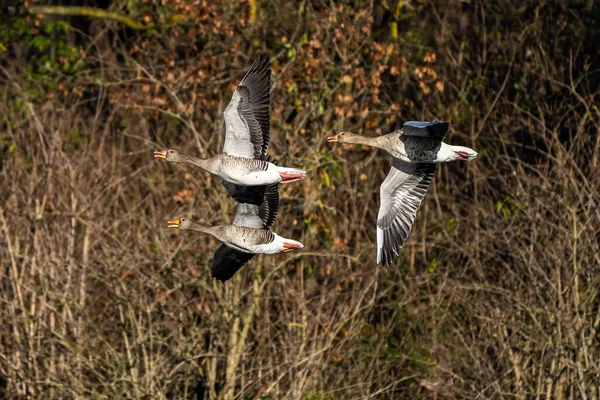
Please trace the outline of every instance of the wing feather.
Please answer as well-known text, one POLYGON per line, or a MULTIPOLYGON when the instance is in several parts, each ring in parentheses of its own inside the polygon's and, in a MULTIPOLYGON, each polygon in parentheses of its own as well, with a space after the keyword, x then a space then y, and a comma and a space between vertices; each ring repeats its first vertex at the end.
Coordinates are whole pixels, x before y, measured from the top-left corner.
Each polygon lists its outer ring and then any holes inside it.
POLYGON ((255 61, 236 89, 224 113, 226 133, 223 152, 234 156, 261 159, 265 157, 270 138, 270 116, 269 112, 270 94, 270 67, 268 55, 260 55, 255 61))
POLYGON ((253 204, 247 204, 239 203, 237 207, 236 214, 232 224, 239 226, 244 226, 257 229, 269 229, 275 221, 278 211, 279 202, 278 187, 278 183, 266 186, 265 185, 263 200, 260 206, 257 206, 253 204))
POLYGON ((236 272, 254 256, 254 254, 242 252, 234 249, 222 243, 215 253, 211 269, 211 275, 216 279, 225 282, 235 275, 236 272))
POLYGON ((269 111, 270 99, 270 79, 271 73, 269 57, 265 54, 260 54, 256 59, 248 72, 241 82, 239 86, 245 86, 249 88, 251 101, 250 103, 252 113, 259 124, 262 135, 262 144, 261 155, 265 157, 270 140, 270 115, 269 111))
POLYGON ((449 123, 445 122, 439 122, 431 121, 433 122, 419 121, 407 121, 403 126, 401 131, 403 135, 409 136, 426 137, 428 138, 443 139, 447 133, 449 125, 449 123))
POLYGON ((394 158, 392 166, 380 189, 380 206, 377 223, 377 263, 388 265, 392 263, 394 257, 398 255, 409 235, 420 205, 427 192, 433 178, 435 170, 435 164, 431 163, 413 164, 394 158))
POLYGON ((265 186, 245 186, 239 185, 229 182, 222 180, 222 183, 225 187, 229 193, 231 197, 239 203, 247 203, 258 206, 262 204, 265 193, 265 186))

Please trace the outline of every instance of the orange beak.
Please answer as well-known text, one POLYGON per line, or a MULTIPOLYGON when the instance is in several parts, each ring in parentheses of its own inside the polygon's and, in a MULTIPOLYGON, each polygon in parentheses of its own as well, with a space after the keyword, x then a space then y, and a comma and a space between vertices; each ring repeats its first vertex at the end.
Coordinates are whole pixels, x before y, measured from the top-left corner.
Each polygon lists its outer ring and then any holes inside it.
POLYGON ((302 244, 296 243, 287 242, 283 242, 283 247, 286 249, 282 251, 284 252, 288 252, 291 251, 298 249, 302 249, 304 246, 302 244))
POLYGON ((180 220, 178 219, 174 220, 169 220, 168 223, 168 228, 173 228, 177 229, 179 228, 180 220))
POLYGON ((338 137, 338 135, 334 135, 327 138, 327 139, 329 143, 335 143, 339 142, 338 137))
POLYGON ((157 158, 167 159, 166 158, 166 156, 167 152, 165 151, 155 151, 154 153, 154 157, 157 158))

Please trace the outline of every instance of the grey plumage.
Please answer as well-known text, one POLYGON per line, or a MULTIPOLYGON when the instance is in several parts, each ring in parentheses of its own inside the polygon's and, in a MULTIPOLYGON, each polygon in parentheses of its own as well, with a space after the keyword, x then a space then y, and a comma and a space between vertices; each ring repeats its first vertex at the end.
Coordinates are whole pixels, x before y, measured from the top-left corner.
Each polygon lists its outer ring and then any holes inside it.
POLYGON ((397 140, 398 140, 402 143, 404 152, 411 161, 416 163, 425 162, 429 162, 436 159, 438 153, 441 147, 442 143, 441 139, 401 135, 397 140))
POLYGON ((270 66, 270 58, 265 54, 260 54, 256 59, 242 80, 239 86, 244 86, 249 89, 251 110, 254 117, 260 126, 262 134, 262 145, 261 152, 258 158, 265 158, 270 140, 270 115, 269 111, 270 97, 270 77, 271 73, 270 66))
POLYGON ((260 159, 265 159, 270 137, 270 116, 269 112, 270 96, 270 67, 268 55, 259 55, 236 89, 224 113, 224 117, 226 124, 226 134, 223 152, 234 156, 260 159))
POLYGON ((361 144, 385 150, 394 157, 392 166, 380 189, 381 202, 377 222, 377 263, 382 262, 386 265, 391 264, 394 257, 398 255, 408 237, 421 203, 426 194, 434 176, 435 164, 459 160, 471 160, 477 157, 477 152, 467 147, 449 145, 442 142, 448 130, 448 123, 434 122, 411 121, 404 124, 402 128, 390 134, 376 137, 366 137, 347 132, 343 132, 328 138, 329 142, 361 144))
MULTIPOLYGON (((239 203, 247 203, 255 205, 261 205, 263 202, 266 186, 247 186, 239 185, 223 180, 222 183, 224 185, 231 197, 239 203)), ((266 156, 263 161, 266 161, 262 167, 264 171, 268 166, 268 162, 278 165, 276 160, 272 160, 270 156, 266 156)), ((278 202, 278 195, 277 200, 278 202)))
POLYGON ((380 189, 380 207, 377 222, 377 232, 378 238, 377 261, 387 265, 391 264, 394 258, 400 251, 408 237, 421 203, 426 194, 434 176, 435 164, 429 163, 413 164, 394 158, 390 171, 380 189))
MULTIPOLYGON (((238 204, 235 217, 231 224, 223 226, 223 234, 225 238, 242 237, 255 244, 267 244, 273 242, 274 238, 274 234, 269 230, 276 219, 279 203, 278 184, 275 184, 264 187, 263 201, 260 206, 240 203, 238 204)), ((254 256, 254 254, 241 251, 233 248, 223 243, 215 253, 211 269, 211 273, 213 277, 224 282, 229 279, 244 265, 254 256)))

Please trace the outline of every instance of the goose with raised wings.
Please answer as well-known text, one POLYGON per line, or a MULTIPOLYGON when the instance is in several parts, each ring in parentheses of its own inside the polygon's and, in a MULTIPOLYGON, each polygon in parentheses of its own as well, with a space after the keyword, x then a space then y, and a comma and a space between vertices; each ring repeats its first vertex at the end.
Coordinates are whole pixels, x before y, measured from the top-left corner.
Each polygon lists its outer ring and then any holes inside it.
POLYGON ((377 263, 391 264, 400 251, 408 237, 421 203, 426 194, 434 176, 436 163, 442 163, 457 160, 471 160, 476 158, 479 153, 467 147, 448 145, 442 141, 448 130, 449 123, 435 122, 410 121, 405 123, 401 129, 392 133, 377 137, 366 137, 347 132, 328 137, 329 142, 367 145, 385 150, 393 156, 392 166, 380 189, 380 206, 377 221, 377 263))
POLYGON ((223 242, 214 255, 211 271, 213 277, 223 282, 229 280, 245 264, 257 254, 273 254, 304 248, 303 243, 282 237, 270 230, 277 216, 279 200, 278 189, 278 183, 265 186, 263 200, 260 206, 250 204, 238 203, 235 217, 230 224, 215 226, 204 225, 184 218, 168 221, 168 227, 185 230, 193 230, 209 234, 223 242))
POLYGON ((238 202, 260 205, 263 199, 265 185, 277 183, 285 184, 298 181, 305 177, 306 172, 296 168, 280 167, 271 162, 266 155, 270 139, 270 116, 269 112, 270 96, 270 61, 267 55, 262 54, 258 56, 236 89, 224 113, 225 127, 225 139, 222 153, 208 159, 204 159, 182 154, 173 149, 155 152, 154 157, 177 163, 188 163, 199 167, 219 177, 231 196, 238 202))

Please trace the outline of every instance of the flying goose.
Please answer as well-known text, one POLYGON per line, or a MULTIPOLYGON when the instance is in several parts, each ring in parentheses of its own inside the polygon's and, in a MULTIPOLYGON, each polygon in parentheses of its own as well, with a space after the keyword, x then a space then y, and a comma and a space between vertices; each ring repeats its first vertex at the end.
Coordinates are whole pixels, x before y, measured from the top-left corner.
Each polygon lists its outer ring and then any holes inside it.
POLYGON ((236 89, 224 113, 226 131, 223 152, 209 159, 203 159, 182 154, 173 149, 154 152, 154 157, 177 163, 188 163, 199 167, 221 178, 231 197, 239 202, 260 205, 263 199, 265 185, 276 183, 286 184, 304 179, 306 172, 295 168, 280 167, 271 162, 266 155, 270 139, 270 116, 269 112, 270 94, 270 61, 268 55, 260 54, 236 89))
POLYGON ((347 132, 328 137, 329 142, 367 145, 385 150, 393 156, 392 166, 380 189, 380 205, 377 222, 377 262, 388 266, 399 253, 410 233, 418 209, 433 179, 436 163, 450 162, 456 160, 471 160, 477 157, 478 153, 472 149, 467 147, 449 145, 442 142, 448 130, 448 123, 411 121, 405 123, 401 129, 392 133, 377 137, 366 137, 347 132))
POLYGON ((284 238, 271 231, 270 228, 276 218, 279 202, 278 183, 265 186, 263 202, 260 206, 242 203, 238 203, 235 217, 231 223, 226 225, 210 226, 194 222, 184 218, 168 221, 168 227, 185 230, 193 230, 210 234, 222 242, 221 246, 217 250, 214 255, 211 271, 213 277, 223 282, 228 280, 245 264, 256 254, 272 254, 300 249, 304 247, 300 242, 284 238))

